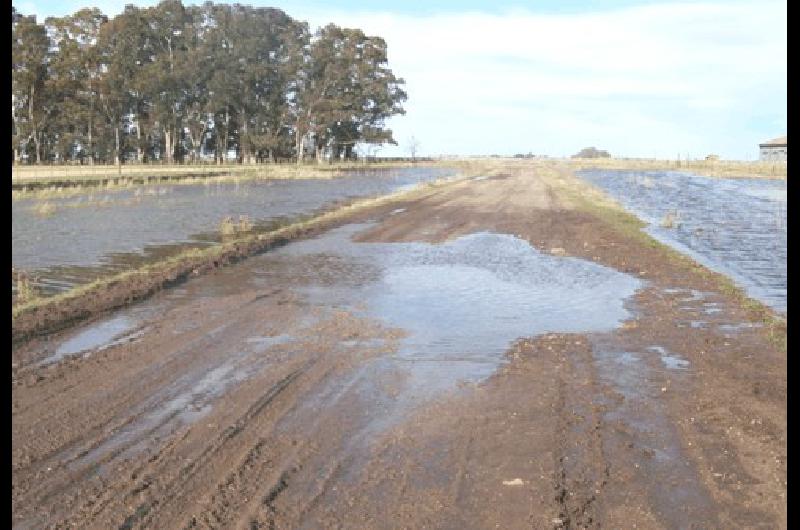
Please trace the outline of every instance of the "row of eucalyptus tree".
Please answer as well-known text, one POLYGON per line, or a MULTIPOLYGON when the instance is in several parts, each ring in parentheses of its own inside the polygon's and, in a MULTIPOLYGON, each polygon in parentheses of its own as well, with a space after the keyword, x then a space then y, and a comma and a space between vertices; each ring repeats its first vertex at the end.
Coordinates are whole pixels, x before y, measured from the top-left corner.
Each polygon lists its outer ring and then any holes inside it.
POLYGON ((111 19, 95 8, 85 8, 69 16, 47 18, 42 24, 12 8, 12 149, 14 162, 70 161, 116 163, 130 160, 175 162, 207 158, 221 161, 232 152, 242 161, 296 158, 300 162, 307 152, 317 157, 352 158, 355 144, 395 143, 385 119, 403 113, 404 83, 388 66, 386 42, 381 38, 331 24, 311 32, 307 23, 294 19, 279 9, 213 3, 185 6, 178 0, 166 0, 148 9, 130 5, 111 19))

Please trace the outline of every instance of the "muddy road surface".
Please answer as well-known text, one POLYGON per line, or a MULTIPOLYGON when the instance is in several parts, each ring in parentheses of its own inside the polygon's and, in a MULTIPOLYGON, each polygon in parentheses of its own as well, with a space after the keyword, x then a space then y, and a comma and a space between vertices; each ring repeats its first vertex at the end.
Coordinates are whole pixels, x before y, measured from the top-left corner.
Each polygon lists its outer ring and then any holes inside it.
POLYGON ((786 528, 786 353, 769 321, 722 288, 706 272, 642 236, 611 209, 586 206, 597 199, 566 168, 511 165, 501 174, 447 185, 418 198, 361 213, 338 228, 193 279, 142 302, 62 332, 23 343, 12 352, 13 527, 20 528, 786 528))

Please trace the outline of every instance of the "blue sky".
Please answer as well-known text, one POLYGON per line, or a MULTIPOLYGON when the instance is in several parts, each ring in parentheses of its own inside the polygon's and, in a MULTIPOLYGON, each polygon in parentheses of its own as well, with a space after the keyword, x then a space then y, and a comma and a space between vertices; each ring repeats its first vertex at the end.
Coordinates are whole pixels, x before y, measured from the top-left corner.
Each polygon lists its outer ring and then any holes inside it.
MULTIPOLYGON (((359 28, 388 40, 390 67, 407 82, 407 114, 389 121, 400 146, 383 148, 378 155, 402 155, 412 134, 420 143, 419 154, 513 154, 522 151, 566 157, 589 145, 606 149, 614 155, 668 158, 700 157, 713 152, 730 159, 756 159, 759 141, 786 134, 787 32, 786 1, 757 1, 684 2, 615 0, 596 2, 573 0, 529 2, 463 0, 440 2, 273 1, 239 1, 246 4, 275 6, 315 27, 330 22, 359 28)), ((129 1, 29 0, 13 2, 19 11, 40 17, 70 13, 92 4, 113 16, 129 1)), ((139 5, 152 5, 156 2, 135 2, 139 5)))

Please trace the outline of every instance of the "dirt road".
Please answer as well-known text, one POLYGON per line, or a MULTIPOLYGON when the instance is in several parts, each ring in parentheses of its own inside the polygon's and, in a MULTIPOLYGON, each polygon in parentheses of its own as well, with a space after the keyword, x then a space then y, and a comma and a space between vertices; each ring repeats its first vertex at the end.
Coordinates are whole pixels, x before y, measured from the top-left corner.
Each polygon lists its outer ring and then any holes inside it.
POLYGON ((363 212, 341 227, 186 282, 143 302, 76 328, 18 346, 12 354, 13 525, 24 528, 786 528, 786 355, 761 319, 697 268, 648 240, 559 168, 509 166, 504 173, 434 189, 424 197, 363 212))

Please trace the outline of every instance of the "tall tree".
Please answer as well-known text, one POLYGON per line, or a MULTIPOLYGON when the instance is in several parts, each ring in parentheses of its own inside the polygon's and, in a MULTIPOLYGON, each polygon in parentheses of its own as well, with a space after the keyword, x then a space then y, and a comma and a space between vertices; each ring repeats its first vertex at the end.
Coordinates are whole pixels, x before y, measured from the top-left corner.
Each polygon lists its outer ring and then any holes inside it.
POLYGON ((108 125, 114 134, 114 158, 117 164, 122 163, 122 132, 128 116, 142 107, 141 73, 144 66, 152 61, 154 55, 147 21, 142 10, 132 5, 127 5, 123 13, 103 25, 100 31, 98 47, 101 75, 98 84, 98 99, 108 125))
POLYGON ((387 66, 386 45, 382 38, 368 37, 359 29, 344 29, 331 24, 317 31, 309 47, 300 77, 301 84, 298 102, 296 129, 301 136, 312 135, 317 159, 322 162, 322 154, 327 149, 337 153, 343 146, 346 156, 351 156, 354 144, 359 141, 370 143, 394 142, 390 130, 385 129, 385 119, 392 115, 405 113, 401 105, 407 96, 401 87, 405 81, 396 77, 387 66))
POLYGON ((164 143, 164 153, 167 161, 171 163, 176 155, 181 156, 177 149, 180 143, 184 117, 187 111, 190 88, 189 76, 193 74, 186 69, 188 48, 186 43, 191 41, 191 20, 190 15, 179 0, 165 0, 143 13, 147 23, 146 36, 153 54, 142 68, 143 73, 139 85, 146 100, 151 121, 158 124, 164 143))
MULTIPOLYGON (((17 139, 27 150, 31 141, 34 146, 34 154, 37 164, 42 161, 42 148, 44 129, 51 114, 54 109, 48 93, 48 76, 49 42, 45 29, 42 25, 37 24, 35 16, 26 16, 16 15, 16 21, 12 23, 12 120, 17 139)), ((15 152, 15 158, 19 160, 19 152, 15 152)), ((15 14, 12 10, 12 20, 15 14)))
POLYGON ((282 11, 271 8, 256 8, 236 25, 236 39, 239 44, 238 61, 241 96, 238 123, 241 129, 239 133, 239 142, 243 158, 251 162, 259 152, 276 148, 278 139, 282 128, 280 122, 284 120, 286 112, 285 102, 286 88, 285 70, 281 67, 287 60, 288 48, 285 44, 285 38, 292 38, 293 21, 282 11))
POLYGON ((213 122, 213 136, 215 144, 215 156, 220 163, 227 155, 230 140, 240 105, 241 95, 239 73, 239 48, 235 38, 235 29, 238 19, 243 18, 243 6, 216 5, 212 4, 208 12, 206 22, 211 29, 206 33, 201 49, 201 53, 206 61, 205 67, 208 71, 206 85, 207 94, 206 109, 213 122))
POLYGON ((65 159, 75 154, 89 155, 90 161, 94 159, 94 144, 98 119, 97 102, 97 84, 100 73, 97 46, 100 28, 108 19, 97 9, 85 8, 70 16, 48 18, 45 23, 55 54, 50 66, 50 75, 52 79, 51 94, 58 102, 58 111, 55 117, 55 130, 53 134, 57 148, 65 159))
POLYGON ((186 8, 180 0, 164 0, 152 8, 127 5, 122 13, 109 21, 98 9, 83 9, 70 16, 48 18, 44 26, 12 9, 12 152, 18 162, 25 150, 28 160, 83 157, 121 164, 125 153, 135 149, 137 161, 150 157, 181 161, 185 152, 196 158, 213 142, 216 160, 222 161, 231 150, 243 161, 295 156, 301 162, 307 142, 321 161, 324 155, 349 158, 356 143, 395 143, 385 119, 403 112, 403 82, 387 67, 386 44, 380 37, 366 36, 362 31, 329 25, 311 34, 308 25, 277 9, 207 3, 186 8))

